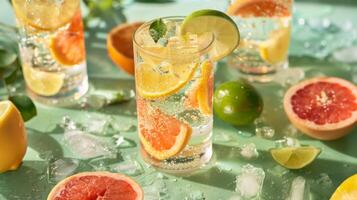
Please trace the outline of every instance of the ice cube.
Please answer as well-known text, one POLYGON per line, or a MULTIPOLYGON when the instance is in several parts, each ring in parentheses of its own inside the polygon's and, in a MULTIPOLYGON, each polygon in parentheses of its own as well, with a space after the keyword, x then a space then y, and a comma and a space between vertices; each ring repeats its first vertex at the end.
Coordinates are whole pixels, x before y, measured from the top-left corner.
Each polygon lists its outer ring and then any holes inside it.
POLYGON ((338 61, 342 62, 351 63, 357 63, 357 46, 352 46, 354 47, 349 47, 339 50, 335 51, 333 54, 333 58, 338 61))
POLYGON ((263 169, 252 166, 254 165, 246 164, 248 165, 244 165, 241 169, 241 171, 239 174, 236 178, 236 186, 235 191, 239 193, 243 198, 248 198, 246 199, 253 198, 259 198, 263 185, 263 184, 265 177, 265 173, 263 169))
POLYGON ((79 128, 77 125, 69 116, 66 115, 62 117, 62 120, 60 124, 58 125, 61 127, 66 130, 75 130, 79 128))
POLYGON ((306 185, 306 181, 303 177, 299 176, 295 178, 294 179, 292 182, 289 197, 288 196, 287 200, 309 200, 309 198, 308 189, 306 185))
POLYGON ((73 174, 77 169, 79 165, 79 160, 68 158, 62 158, 57 160, 51 161, 50 162, 48 166, 47 171, 48 180, 51 182, 56 182, 60 181, 69 176, 73 174))
POLYGON ((114 165, 120 162, 122 162, 122 159, 117 156, 116 154, 114 154, 107 156, 103 156, 93 159, 88 162, 88 165, 91 166, 94 170, 99 171, 107 171, 110 169, 110 165, 114 165))
POLYGON ((94 116, 89 115, 86 120, 85 125, 85 131, 92 134, 101 135, 105 135, 106 133, 106 129, 108 128, 109 124, 108 120, 106 117, 102 117, 94 116))
POLYGON ((282 177, 288 174, 289 172, 289 170, 279 165, 274 166, 276 167, 270 168, 267 170, 271 175, 278 177, 282 177))
POLYGON ((321 187, 328 188, 333 188, 333 182, 327 173, 322 173, 318 176, 320 177, 316 180, 317 184, 321 186, 321 187))
POLYGON ((264 127, 259 127, 255 129, 255 132, 258 137, 260 137, 264 138, 269 139, 273 138, 275 134, 275 130, 271 127, 267 126, 262 126, 264 127))
POLYGON ((228 199, 230 200, 242 200, 242 197, 239 195, 236 194, 234 195, 233 196, 228 199))
POLYGON ((122 173, 132 176, 137 176, 143 174, 144 172, 143 166, 135 159, 136 157, 137 156, 130 155, 125 157, 124 161, 110 166, 110 171, 122 173))
POLYGON ((145 200, 160 200, 169 199, 168 189, 167 188, 166 184, 163 179, 163 178, 158 177, 158 174, 154 173, 155 174, 150 174, 149 176, 145 176, 142 178, 146 179, 146 183, 142 184, 141 184, 144 191, 145 200))
POLYGON ((113 145, 111 141, 107 139, 101 138, 91 135, 87 134, 80 130, 66 130, 64 134, 64 138, 65 142, 73 153, 76 155, 80 156, 82 158, 91 158, 100 156, 109 155, 113 153, 113 145))
POLYGON ((256 145, 254 143, 250 143, 248 144, 244 144, 243 147, 242 147, 240 152, 241 156, 247 159, 251 159, 256 158, 260 155, 259 154, 257 150, 256 145))
POLYGON ((287 125, 283 131, 284 135, 288 137, 297 137, 298 135, 298 131, 293 125, 289 124, 288 127, 287 125))
POLYGON ((303 69, 299 68, 286 68, 288 69, 283 69, 277 72, 274 77, 273 80, 278 83, 284 87, 288 87, 297 83, 305 77, 305 73, 303 69))
POLYGON ((185 198, 185 200, 205 200, 206 198, 203 192, 198 190, 194 191, 193 191, 188 194, 185 198))
POLYGON ((299 147, 300 145, 300 144, 299 140, 295 138, 289 137, 284 136, 283 139, 279 140, 276 140, 275 142, 275 146, 279 148, 284 147, 299 147))

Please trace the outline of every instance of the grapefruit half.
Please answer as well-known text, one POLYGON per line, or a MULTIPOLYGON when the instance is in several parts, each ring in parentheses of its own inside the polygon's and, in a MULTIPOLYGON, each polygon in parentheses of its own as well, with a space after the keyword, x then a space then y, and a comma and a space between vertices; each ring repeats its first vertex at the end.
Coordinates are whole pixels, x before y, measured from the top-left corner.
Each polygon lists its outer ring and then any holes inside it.
POLYGON ((143 192, 141 188, 135 181, 128 177, 121 174, 105 172, 84 172, 69 177, 65 179, 59 183, 53 188, 48 197, 47 200, 90 200, 94 199, 99 200, 143 200, 143 192))
POLYGON ((303 81, 292 87, 287 91, 284 97, 284 109, 291 123, 304 133, 314 138, 324 140, 333 140, 344 136, 357 124, 357 87, 353 84, 343 79, 332 77, 320 77, 303 81))

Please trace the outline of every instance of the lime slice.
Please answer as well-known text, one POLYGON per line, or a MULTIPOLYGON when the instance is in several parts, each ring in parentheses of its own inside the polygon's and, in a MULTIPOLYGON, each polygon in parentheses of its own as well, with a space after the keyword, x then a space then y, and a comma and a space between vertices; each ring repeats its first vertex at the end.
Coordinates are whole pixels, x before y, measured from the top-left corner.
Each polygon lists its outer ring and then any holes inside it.
POLYGON ((239 30, 237 26, 233 20, 229 16, 222 12, 215 10, 199 10, 194 12, 190 15, 185 18, 181 26, 181 34, 185 35, 189 33, 193 34, 197 34, 199 36, 204 35, 207 33, 213 33, 215 40, 214 44, 210 52, 210 54, 213 60, 219 60, 224 57, 228 55, 238 46, 240 38, 239 30))
POLYGON ((284 28, 272 32, 269 39, 261 43, 260 42, 259 49, 260 55, 262 59, 266 62, 270 64, 275 64, 283 61, 286 59, 288 52, 290 36, 290 28, 284 28))
POLYGON ((281 165, 289 169, 300 169, 306 166, 312 162, 319 154, 321 150, 319 148, 308 146, 310 147, 288 147, 271 149, 270 152, 274 160, 280 164, 281 165))

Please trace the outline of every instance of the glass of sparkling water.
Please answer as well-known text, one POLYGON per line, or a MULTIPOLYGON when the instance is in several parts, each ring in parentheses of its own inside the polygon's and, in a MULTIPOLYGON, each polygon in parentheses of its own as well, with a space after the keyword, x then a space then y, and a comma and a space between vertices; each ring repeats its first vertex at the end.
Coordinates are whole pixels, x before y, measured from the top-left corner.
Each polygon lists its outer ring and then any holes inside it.
POLYGON ((16 15, 17 24, 19 32, 19 46, 23 72, 24 77, 29 95, 36 101, 47 104, 61 106, 65 106, 74 103, 88 91, 88 80, 86 68, 83 26, 80 8, 80 0, 12 0, 13 7, 16 15))
POLYGON ((208 55, 214 40, 213 34, 208 34, 202 38, 194 34, 187 35, 183 38, 180 33, 180 26, 184 17, 168 17, 162 19, 167 28, 167 35, 156 42, 151 38, 149 28, 153 20, 144 24, 134 33, 135 78, 136 82, 139 137, 141 142, 141 153, 144 160, 148 163, 164 171, 172 173, 184 173, 199 168, 210 160, 212 153, 212 124, 213 120, 212 109, 213 79, 214 64, 208 55))
POLYGON ((284 68, 288 66, 288 52, 291 28, 291 17, 293 0, 231 0, 227 10, 227 12, 234 20, 240 28, 241 32, 241 41, 239 46, 229 60, 230 65, 235 67, 244 74, 253 75, 263 75, 273 73, 280 68, 284 68))

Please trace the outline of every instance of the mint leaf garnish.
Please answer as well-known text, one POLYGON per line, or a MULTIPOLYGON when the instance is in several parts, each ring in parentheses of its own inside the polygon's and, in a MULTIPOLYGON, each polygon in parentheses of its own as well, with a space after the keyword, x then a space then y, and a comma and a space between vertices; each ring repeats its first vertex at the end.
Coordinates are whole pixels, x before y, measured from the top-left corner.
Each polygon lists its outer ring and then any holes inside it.
POLYGON ((150 28, 149 26, 149 31, 150 35, 155 42, 155 43, 159 42, 157 41, 164 36, 165 36, 166 32, 167 32, 167 28, 165 24, 161 18, 160 18, 151 23, 150 28))

